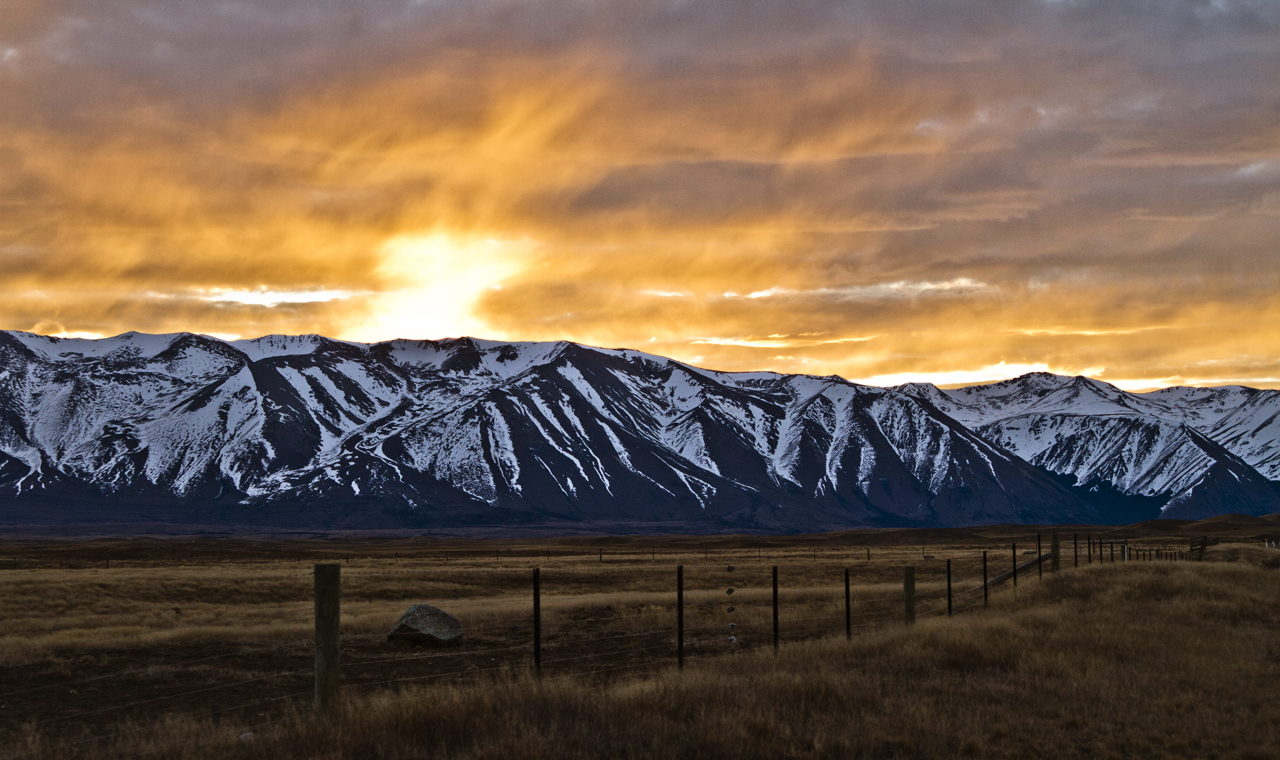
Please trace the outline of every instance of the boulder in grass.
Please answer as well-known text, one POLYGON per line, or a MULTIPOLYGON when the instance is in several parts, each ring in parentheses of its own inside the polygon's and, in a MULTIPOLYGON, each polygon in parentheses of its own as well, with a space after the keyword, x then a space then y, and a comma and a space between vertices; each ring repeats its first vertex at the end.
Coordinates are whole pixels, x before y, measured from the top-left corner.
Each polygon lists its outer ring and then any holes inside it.
POLYGON ((402 642, 417 646, 437 646, 457 643, 462 631, 462 625, 460 621, 437 607, 424 604, 418 604, 411 607, 397 622, 388 636, 389 640, 402 642))

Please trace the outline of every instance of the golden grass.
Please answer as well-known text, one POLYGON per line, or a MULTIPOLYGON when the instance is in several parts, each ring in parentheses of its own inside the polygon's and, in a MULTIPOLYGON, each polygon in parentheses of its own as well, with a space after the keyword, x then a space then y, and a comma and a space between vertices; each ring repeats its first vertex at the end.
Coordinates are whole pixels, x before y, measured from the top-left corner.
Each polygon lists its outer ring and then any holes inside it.
POLYGON ((497 568, 478 560, 443 566, 369 560, 344 567, 345 704, 339 714, 316 720, 306 698, 276 699, 309 687, 311 573, 293 562, 100 570, 10 570, 0 592, 5 618, 0 664, 11 677, 0 697, 1 711, 29 715, 0 734, 0 756, 43 758, 418 758, 635 758, 908 757, 1273 758, 1280 743, 1280 552, 1244 544, 1212 547, 1205 563, 1107 563, 1025 578, 1021 586, 994 594, 991 608, 949 618, 926 616, 912 628, 901 625, 901 566, 912 561, 921 567, 922 609, 938 613, 942 560, 951 557, 956 576, 972 588, 977 574, 976 547, 946 547, 898 549, 870 563, 793 553, 773 557, 725 556, 686 565, 688 621, 693 656, 683 673, 671 667, 672 569, 667 563, 543 560, 546 657, 555 663, 540 682, 528 672, 528 569, 497 568), (493 646, 494 658, 472 649, 461 676, 449 675, 451 650, 406 654, 380 637, 409 602, 437 601, 467 621, 470 647, 493 646), (853 567, 855 610, 888 622, 843 641, 843 567, 853 567), (769 647, 769 566, 781 565, 785 643, 776 657, 769 647), (619 655, 608 636, 647 634, 648 654, 619 655), (173 703, 166 695, 248 679, 261 681, 173 703), (724 623, 732 619, 748 645, 729 658, 724 623), (422 673, 424 679, 378 686, 379 681, 422 673), (117 682, 113 674, 138 666, 146 671, 117 682), (127 711, 111 707, 148 698, 156 701, 127 711), (809 641, 797 634, 807 623, 819 626, 809 641), (175 666, 210 653, 227 658, 175 666), (387 658, 392 670, 362 670, 387 658), (264 645, 282 646, 280 653, 255 654, 264 645), (69 712, 61 700, 87 699, 69 712), (726 618, 726 597, 739 609, 726 618))
POLYGON ((117 739, 66 747, 64 738, 31 731, 10 741, 7 754, 32 757, 270 758, 647 758, 906 757, 1274 758, 1280 737, 1280 703, 1276 700, 1280 661, 1280 575, 1265 566, 1272 556, 1234 549, 1222 562, 1118 565, 1070 571, 995 597, 991 611, 890 629, 849 642, 831 639, 786 645, 776 657, 766 650, 691 662, 683 673, 671 669, 610 682, 578 677, 540 681, 517 673, 481 683, 377 692, 351 697, 339 715, 317 721, 305 708, 284 713, 271 722, 204 720, 178 714, 146 726, 122 725, 117 739))
MULTIPOLYGON (((603 564, 593 554, 496 560, 483 556, 451 560, 365 558, 343 564, 343 631, 367 636, 385 631, 411 603, 429 602, 449 609, 475 629, 514 625, 529 618, 530 566, 542 566, 544 611, 552 632, 569 612, 608 608, 612 616, 659 615, 674 602, 675 572, 672 562, 686 563, 685 580, 691 616, 711 608, 730 585, 745 615, 753 606, 768 603, 771 565, 778 563, 785 606, 824 604, 823 600, 842 599, 843 567, 850 567, 856 600, 896 598, 901 594, 901 565, 919 564, 919 594, 940 594, 947 556, 953 558, 957 583, 978 584, 981 557, 976 547, 946 547, 928 550, 937 558, 925 561, 920 547, 876 548, 874 561, 866 562, 862 550, 827 551, 816 556, 810 550, 720 551, 705 559, 701 552, 657 554, 657 560, 644 561, 645 554, 613 555, 603 564)), ((0 637, 0 667, 24 665, 67 654, 196 641, 257 642, 274 638, 309 637, 312 625, 312 568, 294 560, 276 560, 255 562, 184 564, 116 563, 111 567, 0 570, 0 603, 4 624, 0 637)))

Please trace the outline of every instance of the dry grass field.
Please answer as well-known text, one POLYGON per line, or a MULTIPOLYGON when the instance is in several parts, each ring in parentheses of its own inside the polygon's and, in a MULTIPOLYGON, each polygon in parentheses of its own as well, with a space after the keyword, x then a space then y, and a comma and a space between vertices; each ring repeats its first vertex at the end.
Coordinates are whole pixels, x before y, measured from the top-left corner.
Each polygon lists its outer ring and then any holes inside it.
POLYGON ((989 609, 981 604, 981 552, 986 549, 992 577, 1035 549, 1035 529, 1023 526, 962 531, 868 531, 786 538, 565 539, 542 541, 347 540, 7 542, 0 555, 0 756, 18 758, 457 758, 1072 757, 1280 758, 1280 551, 1261 546, 1276 522, 1211 523, 1139 526, 1126 529, 1064 528, 1062 572, 1032 571, 993 592, 989 609), (319 717, 312 710, 312 565, 323 560, 342 563, 343 708, 319 717), (410 603, 436 603, 465 622, 458 646, 413 650, 384 636, 410 603), (1201 532, 1225 538, 1199 562, 1088 560, 1083 536, 1126 541, 1141 551, 1176 551, 1201 532), (531 572, 542 568, 543 676, 532 674, 531 572), (685 566, 687 667, 675 669, 675 570, 685 566), (902 567, 917 567, 918 623, 903 624, 902 567), (770 569, 779 566, 781 647, 773 652, 770 569), (845 639, 844 569, 851 577, 853 637, 845 639), (946 616, 946 561, 951 560, 956 615, 946 616), (1077 569, 1071 534, 1081 535, 1077 569))

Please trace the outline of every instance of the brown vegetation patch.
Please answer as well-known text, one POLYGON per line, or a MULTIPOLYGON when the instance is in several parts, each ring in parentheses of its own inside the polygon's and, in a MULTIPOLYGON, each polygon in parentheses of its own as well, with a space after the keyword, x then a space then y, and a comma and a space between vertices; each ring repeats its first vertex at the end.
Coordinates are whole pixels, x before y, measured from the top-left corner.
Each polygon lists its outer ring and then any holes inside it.
MULTIPOLYGON (((0 757, 283 760, 310 758, 769 758, 1274 757, 1280 731, 1280 579, 1273 551, 1256 542, 1212 546, 1203 562, 1073 563, 1068 542, 1061 574, 1030 572, 993 593, 990 610, 980 604, 980 551, 1010 564, 1012 547, 962 541, 880 547, 869 562, 862 547, 833 545, 814 551, 807 537, 774 540, 771 547, 729 546, 702 553, 683 544, 601 559, 584 551, 535 558, 543 574, 544 677, 530 673, 529 570, 507 557, 359 557, 344 565, 343 653, 344 703, 341 713, 318 720, 311 712, 310 571, 296 557, 165 565, 140 558, 99 570, 41 567, 5 571, 0 593, 6 624, 0 635, 0 757), (384 640, 391 623, 413 602, 438 603, 467 625, 457 650, 409 650, 384 640), (674 559, 685 565, 689 662, 683 673, 674 669, 674 559), (901 624, 901 567, 918 566, 920 622, 901 624), (782 648, 771 652, 770 566, 780 565, 782 648), (956 591, 965 593, 964 614, 945 617, 945 562, 951 559, 956 591), (850 568, 856 636, 844 641, 843 570, 850 568)), ((1145 539, 1151 547, 1182 548, 1160 536, 1145 539)))

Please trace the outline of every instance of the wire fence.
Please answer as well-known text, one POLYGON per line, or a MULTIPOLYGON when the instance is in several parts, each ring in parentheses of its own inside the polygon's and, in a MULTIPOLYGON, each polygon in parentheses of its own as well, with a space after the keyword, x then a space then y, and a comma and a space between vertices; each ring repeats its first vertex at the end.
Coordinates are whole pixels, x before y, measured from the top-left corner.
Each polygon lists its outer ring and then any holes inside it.
MULTIPOLYGON (((465 627, 458 644, 410 650, 381 633, 347 631, 342 635, 341 692, 350 696, 434 683, 472 681, 535 673, 543 680, 608 679, 751 650, 826 638, 872 636, 917 620, 975 613, 988 604, 991 597, 1014 587, 1016 573, 1025 573, 1022 582, 1039 577, 1052 556, 1046 552, 1020 564, 1016 545, 1003 558, 1017 568, 995 576, 984 553, 981 576, 971 559, 963 578, 946 559, 945 584, 937 571, 917 588, 913 566, 898 589, 886 581, 852 584, 847 567, 826 575, 811 568, 791 574, 786 567, 753 565, 698 568, 687 591, 666 590, 611 588, 598 571, 571 567, 544 574, 549 592, 534 620, 512 600, 503 600, 505 613, 521 617, 465 627), (557 581, 575 592, 557 598, 557 581), (598 588, 582 589, 587 578, 596 580, 598 588)), ((11 739, 23 733, 55 731, 67 737, 65 748, 114 740, 139 731, 166 712, 179 711, 198 719, 235 715, 249 729, 259 729, 309 705, 317 691, 316 639, 296 635, 261 646, 230 645, 228 651, 167 658, 160 643, 151 647, 155 662, 91 675, 59 679, 0 691, 0 706, 10 710, 28 700, 43 701, 45 713, 0 725, 0 737, 11 739), (84 700, 67 698, 89 688, 97 704, 84 708, 84 700)), ((1120 559, 1091 543, 1088 562, 1179 558, 1182 554, 1121 550, 1120 559)), ((76 644, 146 638, 146 633, 75 640, 76 644)), ((306 602, 281 602, 282 616, 306 611, 306 602)), ((1063 570, 1086 564, 1077 550, 1060 564, 1063 570)), ((346 572, 347 579, 386 575, 379 572, 346 572)), ((528 571, 511 569, 500 573, 528 576, 528 571)))

